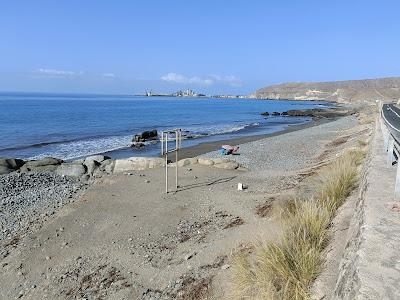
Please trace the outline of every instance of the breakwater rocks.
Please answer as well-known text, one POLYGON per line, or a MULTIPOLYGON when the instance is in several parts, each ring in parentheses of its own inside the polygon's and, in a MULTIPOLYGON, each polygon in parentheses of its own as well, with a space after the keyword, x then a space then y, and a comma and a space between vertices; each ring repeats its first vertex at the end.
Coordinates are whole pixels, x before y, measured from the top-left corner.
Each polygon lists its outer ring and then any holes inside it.
MULTIPOLYGON (((123 159, 117 159, 115 160, 103 155, 95 155, 69 162, 54 158, 48 157, 38 160, 25 161, 18 159, 12 159, 0 158, 0 175, 16 172, 18 173, 47 172, 52 172, 60 176, 65 176, 79 178, 84 181, 94 178, 99 178, 105 175, 109 175, 115 173, 120 173, 132 171, 139 171, 148 169, 165 167, 165 159, 157 157, 134 157, 123 159)), ((237 169, 240 165, 225 158, 210 159, 198 158, 186 158, 178 161, 178 166, 184 166, 193 164, 197 164, 207 166, 214 166, 223 169, 237 169)), ((174 163, 168 166, 174 166, 174 163)))
MULTIPOLYGON (((209 158, 200 157, 198 158, 188 158, 178 161, 178 167, 182 167, 197 164, 201 166, 208 166, 217 168, 221 169, 232 170, 237 169, 240 167, 239 163, 230 160, 226 158, 213 158, 215 159, 209 158)), ((175 163, 172 163, 168 165, 175 168, 175 163)))
POLYGON ((80 159, 70 162, 65 162, 60 159, 50 157, 46 157, 38 160, 34 160, 24 161, 20 159, 6 158, 0 158, 0 175, 2 175, 14 172, 22 173, 41 172, 53 172, 61 176, 78 177, 82 179, 87 180, 92 177, 100 177, 104 174, 111 174, 113 170, 113 163, 115 162, 108 157, 103 155, 97 155, 93 156, 90 156, 84 159, 80 159))
POLYGON ((345 109, 335 108, 322 109, 318 108, 313 109, 291 110, 286 111, 281 113, 277 112, 272 112, 271 114, 268 112, 262 112, 261 115, 267 117, 271 115, 273 116, 277 116, 300 117, 298 116, 305 117, 311 117, 315 119, 326 118, 332 118, 350 115, 354 113, 354 111, 345 109))

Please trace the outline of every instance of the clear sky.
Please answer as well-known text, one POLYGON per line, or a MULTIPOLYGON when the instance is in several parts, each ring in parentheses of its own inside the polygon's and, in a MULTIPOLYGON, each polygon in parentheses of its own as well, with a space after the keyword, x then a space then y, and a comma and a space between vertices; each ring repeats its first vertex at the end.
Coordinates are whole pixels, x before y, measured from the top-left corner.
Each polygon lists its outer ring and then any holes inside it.
POLYGON ((253 1, 218 0, 180 1, 174 0, 110 1, 92 0, 12 1, 0 0, 0 91, 19 91, 107 93, 123 94, 142 93, 146 90, 170 92, 183 88, 191 88, 199 92, 245 94, 270 84, 292 81, 322 81, 400 76, 400 1, 370 0, 303 1, 299 0, 253 1))

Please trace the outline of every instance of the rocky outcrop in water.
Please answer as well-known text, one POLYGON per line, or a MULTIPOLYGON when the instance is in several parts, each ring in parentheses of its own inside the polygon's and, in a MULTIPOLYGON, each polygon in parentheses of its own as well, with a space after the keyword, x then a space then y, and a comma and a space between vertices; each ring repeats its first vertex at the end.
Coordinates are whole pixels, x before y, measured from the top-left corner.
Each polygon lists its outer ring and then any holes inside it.
MULTIPOLYGON (((315 119, 326 118, 332 118, 344 116, 353 114, 354 112, 355 111, 346 109, 338 108, 331 108, 323 109, 316 108, 312 109, 309 109, 291 110, 284 112, 280 113, 278 112, 274 112, 270 115, 275 116, 300 117, 311 117, 315 119)), ((263 116, 269 116, 269 112, 264 112, 260 114, 263 116)))
POLYGON ((158 135, 158 133, 156 129, 149 131, 145 131, 140 134, 136 134, 132 140, 132 142, 136 143, 141 142, 145 142, 149 140, 153 140, 157 139, 158 135))

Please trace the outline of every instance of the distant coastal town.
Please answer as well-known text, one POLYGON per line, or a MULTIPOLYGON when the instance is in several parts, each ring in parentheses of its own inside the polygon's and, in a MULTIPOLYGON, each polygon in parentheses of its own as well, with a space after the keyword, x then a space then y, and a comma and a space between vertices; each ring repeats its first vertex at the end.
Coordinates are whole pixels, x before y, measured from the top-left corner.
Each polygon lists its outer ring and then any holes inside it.
POLYGON ((146 91, 144 95, 144 96, 151 97, 157 97, 161 96, 168 97, 200 97, 221 98, 249 98, 249 96, 243 95, 208 95, 201 93, 194 92, 193 90, 189 89, 185 90, 180 90, 173 93, 158 93, 151 91, 146 91))

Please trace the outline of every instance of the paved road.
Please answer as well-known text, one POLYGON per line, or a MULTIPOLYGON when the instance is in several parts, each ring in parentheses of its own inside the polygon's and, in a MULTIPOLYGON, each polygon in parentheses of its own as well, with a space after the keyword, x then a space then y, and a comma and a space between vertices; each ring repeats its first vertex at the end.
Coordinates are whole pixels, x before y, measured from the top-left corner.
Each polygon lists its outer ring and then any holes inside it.
POLYGON ((392 104, 384 104, 382 108, 382 115, 385 122, 386 123, 389 130, 394 137, 397 141, 399 144, 400 142, 400 109, 394 105, 392 104))

